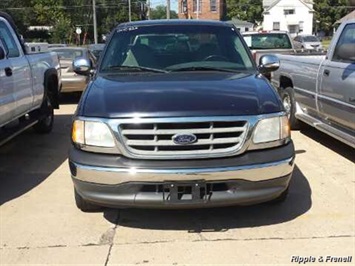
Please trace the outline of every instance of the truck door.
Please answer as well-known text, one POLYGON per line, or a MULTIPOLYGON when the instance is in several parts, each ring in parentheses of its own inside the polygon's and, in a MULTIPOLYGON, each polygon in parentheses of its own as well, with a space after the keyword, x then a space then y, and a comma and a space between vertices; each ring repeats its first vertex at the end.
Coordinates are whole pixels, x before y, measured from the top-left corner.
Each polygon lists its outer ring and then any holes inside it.
MULTIPOLYGON (((11 109, 12 117, 19 116, 26 113, 31 109, 33 102, 32 83, 30 66, 20 47, 19 40, 13 36, 15 36, 13 29, 10 26, 5 20, 1 19, 0 22, 0 37, 8 53, 6 61, 6 64, 3 69, 7 71, 3 79, 7 78, 8 85, 11 81, 11 89, 12 97, 11 109)), ((8 88, 6 93, 10 93, 8 88)))
POLYGON ((355 130, 355 58, 351 57, 345 58, 339 52, 339 47, 344 44, 351 45, 355 48, 355 23, 349 23, 343 30, 337 43, 333 53, 324 63, 320 70, 320 74, 322 78, 319 89, 318 101, 319 103, 320 113, 331 123, 351 130, 355 130))
MULTIPOLYGON (((14 115, 15 105, 15 101, 13 96, 14 82, 13 77, 11 73, 10 66, 10 60, 6 57, 0 60, 0 127, 11 120, 14 115)), ((0 38, 0 46, 6 53, 6 49, 4 45, 1 40, 1 35, 0 38)))

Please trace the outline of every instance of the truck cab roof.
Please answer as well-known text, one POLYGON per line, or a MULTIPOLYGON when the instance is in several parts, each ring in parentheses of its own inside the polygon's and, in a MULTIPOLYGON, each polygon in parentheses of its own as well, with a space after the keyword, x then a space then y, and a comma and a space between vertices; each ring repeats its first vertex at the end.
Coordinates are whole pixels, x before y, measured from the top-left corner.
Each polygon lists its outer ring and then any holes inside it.
POLYGON ((161 25, 197 25, 216 26, 231 26, 233 25, 226 22, 210 20, 198 20, 178 19, 173 19, 169 20, 163 19, 159 19, 161 20, 148 20, 129 22, 121 24, 118 25, 117 28, 126 27, 150 26, 161 25))
POLYGON ((251 31, 247 32, 243 32, 242 35, 250 35, 265 34, 288 34, 288 32, 286 31, 251 31))

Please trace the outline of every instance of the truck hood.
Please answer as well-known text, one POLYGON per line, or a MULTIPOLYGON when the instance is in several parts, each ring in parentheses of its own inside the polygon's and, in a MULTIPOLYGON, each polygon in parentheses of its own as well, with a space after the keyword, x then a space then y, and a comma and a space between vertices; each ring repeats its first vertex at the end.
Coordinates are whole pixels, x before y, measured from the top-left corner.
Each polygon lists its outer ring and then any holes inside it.
POLYGON ((255 115, 259 114, 278 112, 282 110, 282 105, 275 91, 262 76, 254 74, 218 72, 208 72, 203 72, 143 73, 137 74, 97 76, 88 87, 79 106, 77 114, 88 117, 121 118, 136 116, 145 117, 210 116, 255 115))

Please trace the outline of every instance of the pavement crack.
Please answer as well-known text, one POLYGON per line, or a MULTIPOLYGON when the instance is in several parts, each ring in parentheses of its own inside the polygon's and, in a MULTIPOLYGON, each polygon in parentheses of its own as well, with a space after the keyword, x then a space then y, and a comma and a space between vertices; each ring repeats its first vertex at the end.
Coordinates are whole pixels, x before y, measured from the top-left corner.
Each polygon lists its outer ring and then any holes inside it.
POLYGON ((159 240, 161 241, 157 240, 159 241, 145 241, 139 242, 123 243, 119 243, 115 245, 146 245, 153 244, 170 243, 174 243, 178 241, 172 240, 159 240))
POLYGON ((256 241, 275 240, 281 241, 286 240, 306 240, 319 239, 338 238, 348 238, 355 237, 355 235, 333 235, 329 236, 324 236, 316 237, 318 236, 310 237, 303 237, 287 238, 281 237, 272 237, 266 238, 268 237, 262 238, 245 238, 241 239, 231 238, 223 238, 211 239, 207 239, 204 237, 200 239, 202 240, 194 240, 193 242, 207 241, 208 242, 228 241, 256 241))
POLYGON ((63 248, 68 247, 67 245, 63 245, 57 244, 59 245, 54 245, 40 246, 34 247, 24 246, 16 247, 16 249, 21 250, 34 249, 38 249, 53 248, 63 248))
POLYGON ((112 249, 114 244, 113 245, 115 235, 116 233, 116 229, 118 228, 118 224, 120 215, 119 216, 119 211, 117 211, 117 216, 115 220, 115 226, 112 228, 111 228, 102 235, 100 239, 100 244, 108 244, 110 245, 104 266, 107 266, 109 262, 111 254, 112 249))

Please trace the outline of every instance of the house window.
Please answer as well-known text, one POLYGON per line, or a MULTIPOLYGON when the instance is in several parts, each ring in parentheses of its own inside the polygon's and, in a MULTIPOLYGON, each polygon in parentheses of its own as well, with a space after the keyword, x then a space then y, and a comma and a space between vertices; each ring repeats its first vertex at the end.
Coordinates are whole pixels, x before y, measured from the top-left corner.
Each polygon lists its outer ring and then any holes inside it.
POLYGON ((304 27, 304 22, 303 21, 299 21, 299 27, 300 31, 303 31, 304 27))
POLYGON ((249 30, 249 28, 247 27, 245 27, 245 32, 248 32, 249 30))
POLYGON ((217 0, 210 0, 210 11, 212 12, 216 12, 217 10, 217 0))
POLYGON ((284 15, 290 15, 295 14, 295 9, 284 9, 284 15))
POLYGON ((181 0, 180 13, 185 14, 187 13, 187 0, 181 0))
MULTIPOLYGON (((197 0, 194 0, 193 1, 193 12, 197 12, 197 0)), ((201 13, 202 7, 202 0, 198 0, 199 2, 199 6, 198 9, 199 13, 201 13)))
POLYGON ((280 22, 273 22, 273 30, 278 31, 280 30, 280 22))
POLYGON ((290 35, 291 34, 298 33, 298 25, 290 25, 288 27, 290 35))

